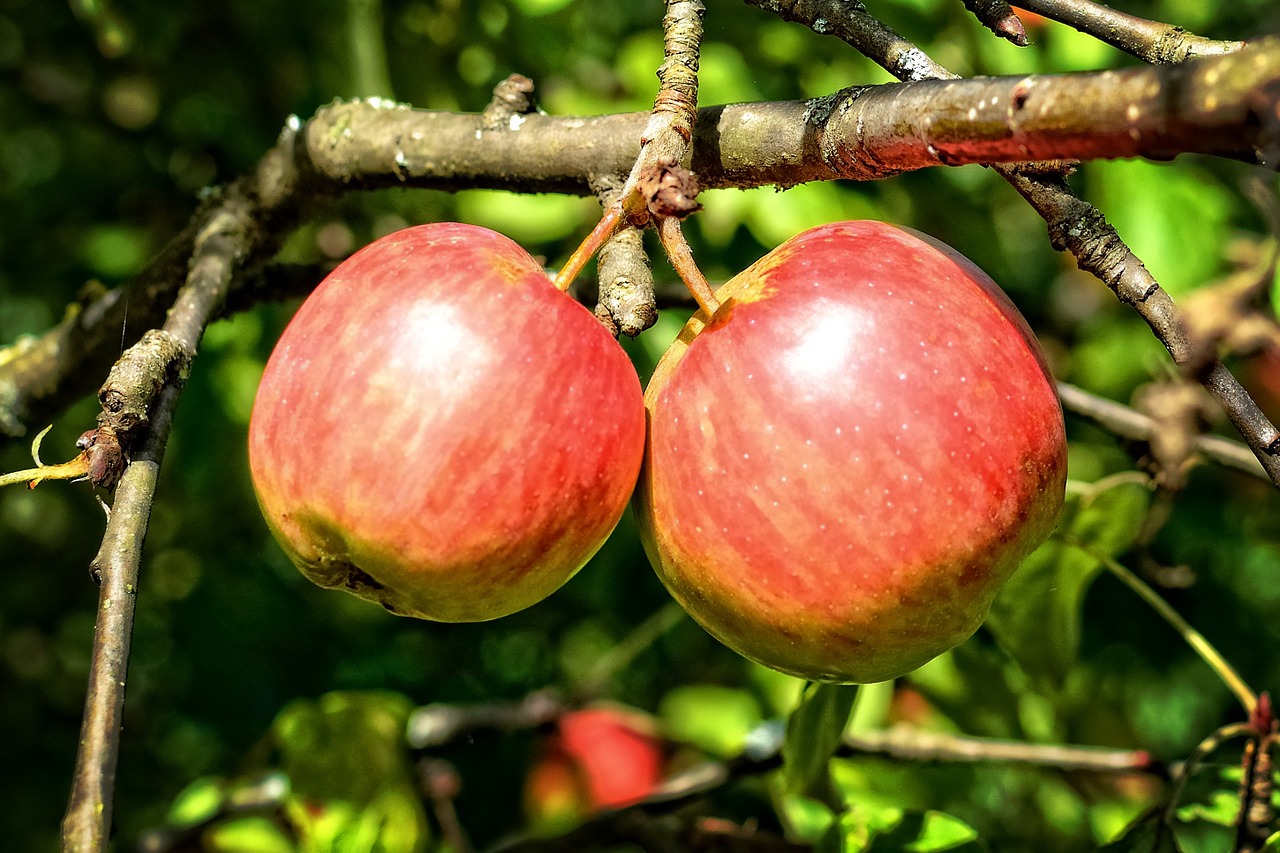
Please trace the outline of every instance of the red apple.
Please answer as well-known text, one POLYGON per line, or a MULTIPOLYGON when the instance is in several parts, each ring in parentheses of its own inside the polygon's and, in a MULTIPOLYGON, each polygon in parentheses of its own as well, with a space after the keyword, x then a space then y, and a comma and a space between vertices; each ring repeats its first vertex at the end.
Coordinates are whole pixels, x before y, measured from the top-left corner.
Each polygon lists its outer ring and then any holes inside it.
POLYGON ((250 468, 262 510, 277 539, 302 572, 322 586, 346 589, 400 614, 442 621, 475 621, 496 618, 532 605, 556 590, 592 556, 616 525, 633 488, 643 454, 644 414, 639 381, 626 355, 591 313, 553 286, 541 267, 513 241, 483 228, 446 222, 409 228, 373 242, 340 265, 306 300, 281 337, 262 378, 249 429, 250 468))
POLYGON ((524 797, 526 812, 534 824, 550 828, 571 825, 600 809, 621 807, 638 801, 649 795, 662 779, 664 763, 663 742, 640 715, 611 707, 600 706, 571 711, 560 718, 555 732, 544 743, 540 754, 526 780, 524 797))
POLYGON ((711 634, 750 659, 805 679, 873 683, 902 675, 969 637, 982 621, 996 592, 1025 556, 1050 534, 1062 506, 1066 466, 1064 426, 1055 388, 1034 336, 1011 302, 981 270, 951 249, 912 230, 875 222, 843 222, 812 229, 785 243, 720 288, 715 316, 695 315, 660 362, 645 396, 650 419, 646 460, 635 500, 645 550, 671 593, 711 634))

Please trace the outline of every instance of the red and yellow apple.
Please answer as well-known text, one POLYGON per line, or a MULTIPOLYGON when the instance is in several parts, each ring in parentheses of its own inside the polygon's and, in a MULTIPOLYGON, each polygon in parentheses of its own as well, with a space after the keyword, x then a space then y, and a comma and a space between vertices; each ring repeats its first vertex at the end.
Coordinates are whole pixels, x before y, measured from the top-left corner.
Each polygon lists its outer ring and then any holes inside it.
POLYGON ((487 229, 444 222, 409 228, 379 239, 345 261, 305 300, 268 360, 248 430, 250 467, 261 508, 277 539, 300 570, 321 586, 343 588, 401 614, 442 621, 485 621, 528 607, 555 591, 593 555, 616 525, 632 492, 643 454, 644 414, 639 381, 626 355, 590 312, 554 287, 540 266, 516 243, 487 229))
POLYGON ((568 712, 557 721, 556 730, 545 740, 525 782, 524 801, 526 815, 535 826, 550 829, 560 829, 578 822, 597 810, 621 807, 638 801, 651 794, 662 778, 665 760, 662 740, 641 715, 610 706, 595 706, 568 712))
POLYGON ((1015 307, 986 274, 954 250, 912 230, 875 222, 843 222, 812 229, 783 244, 720 288, 715 316, 695 315, 660 362, 644 396, 649 417, 647 451, 635 502, 643 543, 662 581, 695 620, 726 645, 766 666, 811 680, 873 683, 902 675, 969 637, 980 625, 996 592, 1025 556, 1050 534, 1062 506, 1066 469, 1064 426, 1056 391, 1039 346, 1015 307))

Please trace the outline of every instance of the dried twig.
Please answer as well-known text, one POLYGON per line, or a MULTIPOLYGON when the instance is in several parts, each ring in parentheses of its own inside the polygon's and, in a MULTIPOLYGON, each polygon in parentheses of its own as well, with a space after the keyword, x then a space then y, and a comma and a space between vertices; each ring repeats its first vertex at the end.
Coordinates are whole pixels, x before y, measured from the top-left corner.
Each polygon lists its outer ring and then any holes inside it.
MULTIPOLYGON (((1088 418, 1115 435, 1138 441, 1149 441, 1157 428, 1156 422, 1148 416, 1114 401, 1091 394, 1076 386, 1061 381, 1056 385, 1065 410, 1088 418)), ((1212 435, 1197 435, 1194 440, 1194 450, 1206 459, 1266 480, 1267 474, 1252 451, 1245 444, 1212 435)))

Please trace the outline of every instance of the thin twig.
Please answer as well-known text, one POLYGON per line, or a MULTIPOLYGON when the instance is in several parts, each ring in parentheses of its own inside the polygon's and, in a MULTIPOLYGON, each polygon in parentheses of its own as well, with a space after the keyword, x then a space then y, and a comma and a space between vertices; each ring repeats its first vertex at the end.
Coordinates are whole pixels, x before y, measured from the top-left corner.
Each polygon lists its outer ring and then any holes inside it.
MULTIPOLYGON (((1112 400, 1089 393, 1078 387, 1064 382, 1058 382, 1057 387, 1064 409, 1090 419, 1106 430, 1120 437, 1140 441, 1148 441, 1153 435, 1156 428, 1155 421, 1148 416, 1112 400)), ((1213 435, 1197 435, 1194 440, 1196 451, 1205 458, 1231 468, 1251 474, 1262 479, 1267 479, 1266 471, 1250 449, 1242 443, 1213 435)))
POLYGON ((1029 43, 1024 25, 1006 0, 961 0, 966 8, 985 26, 998 36, 1007 40, 1021 47, 1026 47, 1029 43))
POLYGON ((1018 6, 1069 26, 1152 64, 1178 63, 1192 58, 1220 55, 1237 51, 1244 46, 1244 42, 1214 40, 1199 36, 1173 25, 1140 18, 1088 0, 1019 0, 1018 6))
POLYGON ((949 762, 999 763, 1034 766, 1064 771, 1163 773, 1164 769, 1148 752, 1141 750, 1128 751, 1097 747, 1038 744, 959 736, 898 728, 845 736, 843 754, 873 754, 901 760, 949 762))
POLYGON ((1157 612, 1202 659, 1236 697, 1248 714, 1252 714, 1258 702, 1257 695, 1231 665, 1203 635, 1194 628, 1166 601, 1142 580, 1111 556, 1086 543, 1069 536, 1061 536, 1062 541, 1099 562, 1157 612))
POLYGON ((636 658, 674 628, 688 619, 688 615, 676 601, 668 601, 628 633, 626 637, 598 658, 574 691, 576 696, 586 699, 601 694, 611 678, 626 669, 636 658))
POLYGON ((508 703, 479 703, 471 705, 458 705, 439 703, 423 706, 411 712, 406 728, 406 735, 409 746, 414 749, 430 749, 439 747, 476 732, 490 730, 513 731, 537 728, 555 720, 567 711, 570 707, 557 691, 540 690, 529 694, 519 701, 508 703))
POLYGON ((1148 325, 1178 365, 1197 365, 1197 379, 1217 400, 1258 459, 1273 483, 1280 487, 1280 433, 1222 362, 1212 358, 1201 368, 1201 352, 1190 339, 1175 303, 1097 209, 1073 194, 1063 177, 1008 169, 1001 173, 1046 221, 1054 248, 1069 250, 1076 258, 1078 265, 1108 285, 1122 302, 1131 306, 1148 325))
POLYGON ((64 852, 93 853, 106 850, 110 832, 127 670, 136 600, 142 540, 150 517, 151 503, 172 420, 172 411, 179 389, 171 387, 162 392, 155 405, 148 434, 118 484, 102 545, 92 564, 92 572, 100 578, 100 594, 83 720, 68 808, 62 824, 64 852))

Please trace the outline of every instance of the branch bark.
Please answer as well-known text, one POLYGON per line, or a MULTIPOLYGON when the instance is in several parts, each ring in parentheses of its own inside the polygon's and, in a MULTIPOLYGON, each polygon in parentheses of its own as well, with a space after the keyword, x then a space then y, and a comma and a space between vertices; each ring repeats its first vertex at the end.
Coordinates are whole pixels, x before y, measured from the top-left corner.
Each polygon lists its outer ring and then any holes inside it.
POLYGON ((258 171, 212 204, 192 223, 189 270, 157 337, 163 345, 135 347, 122 360, 126 367, 113 369, 103 393, 103 418, 121 427, 121 436, 134 438, 125 449, 134 453, 118 484, 101 546, 90 568, 101 584, 84 715, 70 798, 62 826, 64 850, 85 853, 106 850, 112 819, 114 783, 141 557, 161 463, 189 359, 195 355, 206 325, 216 316, 243 261, 261 246, 259 218, 269 213, 272 201, 281 199, 280 189, 294 186, 291 153, 294 133, 288 129, 281 142, 263 161, 258 171))
MULTIPOLYGON (((1180 367, 1195 377, 1218 400, 1274 484, 1280 487, 1280 433, 1226 367, 1215 359, 1204 360, 1190 340, 1174 302, 1096 208, 1075 195, 1068 185, 1065 164, 1046 163, 995 164, 994 168, 1045 220, 1053 247, 1071 252, 1081 268, 1097 277, 1140 314, 1180 367)), ((867 12, 861 3, 844 3, 839 0, 792 0, 788 4, 769 0, 745 0, 750 5, 764 6, 788 21, 804 23, 818 32, 835 34, 893 73, 913 79, 932 76, 951 80, 954 76, 867 12)), ((1280 113, 1275 106, 1260 107, 1257 115, 1264 130, 1258 142, 1263 159, 1274 163, 1280 150, 1280 113)), ((1188 63, 1180 68, 1198 68, 1206 73, 1205 82, 1216 83, 1215 59, 1202 63, 1188 63)), ((1280 92, 1275 82, 1248 97, 1257 103, 1280 92)), ((1244 51, 1225 57, 1233 69, 1254 52, 1244 51)), ((1207 108, 1217 107, 1216 97, 1201 93, 1207 108)), ((1013 99, 1030 98, 1029 92, 1015 89, 1013 99)), ((1127 112, 1134 118, 1143 111, 1135 104, 1127 112)), ((1135 126, 1130 135, 1142 136, 1135 126)))
POLYGON ((1178 63, 1193 58, 1234 53, 1244 46, 1244 42, 1212 40, 1190 33, 1180 27, 1137 17, 1088 0, 1019 0, 1020 7, 1072 27, 1152 64, 1178 63))
MULTIPOLYGON (((699 109, 688 160, 704 187, 788 186, 808 181, 847 178, 871 179, 925 166, 1043 157, 1124 156, 1168 157, 1182 150, 1250 157, 1260 149, 1271 163, 1280 155, 1280 38, 1268 38, 1238 54, 1167 69, 893 85, 851 90, 808 101, 720 106, 699 109)), ((336 103, 318 111, 298 134, 296 126, 253 172, 227 187, 224 194, 246 198, 257 223, 239 266, 251 275, 275 253, 295 223, 322 200, 350 190, 403 186, 448 190, 489 188, 588 195, 594 184, 631 170, 649 113, 577 118, 513 113, 505 126, 490 130, 481 115, 418 111, 383 100, 336 103)), ((117 354, 128 305, 128 327, 141 330, 160 326, 186 273, 198 226, 185 228, 136 281, 78 308, 50 332, 0 351, 0 432, 14 438, 89 393, 117 354)), ((908 42, 886 30, 877 33, 888 69, 912 81, 938 73, 939 67, 908 42)))

